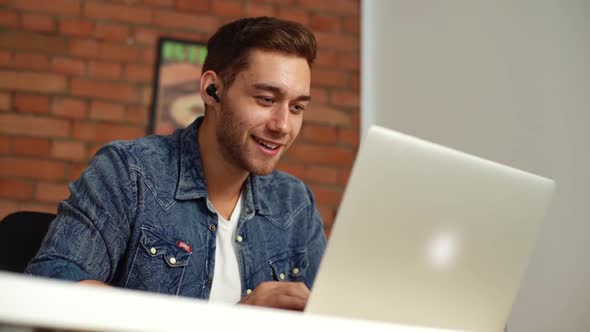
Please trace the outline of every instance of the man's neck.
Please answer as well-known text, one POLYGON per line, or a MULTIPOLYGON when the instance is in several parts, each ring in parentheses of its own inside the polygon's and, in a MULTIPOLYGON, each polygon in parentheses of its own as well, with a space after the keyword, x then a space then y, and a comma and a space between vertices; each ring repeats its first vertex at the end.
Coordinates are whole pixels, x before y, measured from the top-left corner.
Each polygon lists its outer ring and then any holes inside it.
POLYGON ((243 185, 249 174, 248 172, 231 163, 220 153, 221 149, 217 141, 212 123, 208 123, 207 118, 205 118, 202 123, 198 133, 198 140, 205 179, 209 200, 218 212, 228 221, 239 198, 243 185))

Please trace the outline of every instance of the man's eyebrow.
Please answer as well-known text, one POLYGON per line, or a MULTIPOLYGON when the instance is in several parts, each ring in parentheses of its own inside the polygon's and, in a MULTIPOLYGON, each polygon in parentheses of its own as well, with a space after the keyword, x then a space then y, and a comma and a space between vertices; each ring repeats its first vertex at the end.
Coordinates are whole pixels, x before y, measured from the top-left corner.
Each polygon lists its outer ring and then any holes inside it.
MULTIPOLYGON (((256 83, 252 85, 255 89, 260 90, 267 91, 280 96, 284 96, 286 95, 286 91, 276 86, 270 84, 262 83, 256 83)), ((309 101, 311 100, 311 96, 309 95, 301 95, 294 99, 297 101, 309 101)))

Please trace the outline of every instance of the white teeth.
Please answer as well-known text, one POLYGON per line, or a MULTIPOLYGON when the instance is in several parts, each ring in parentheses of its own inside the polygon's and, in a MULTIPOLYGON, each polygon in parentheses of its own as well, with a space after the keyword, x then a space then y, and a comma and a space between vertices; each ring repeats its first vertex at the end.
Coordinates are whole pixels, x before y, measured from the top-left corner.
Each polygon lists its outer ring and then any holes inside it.
POLYGON ((256 141, 260 144, 269 149, 274 150, 280 146, 276 144, 267 143, 258 139, 259 138, 255 138, 256 141))

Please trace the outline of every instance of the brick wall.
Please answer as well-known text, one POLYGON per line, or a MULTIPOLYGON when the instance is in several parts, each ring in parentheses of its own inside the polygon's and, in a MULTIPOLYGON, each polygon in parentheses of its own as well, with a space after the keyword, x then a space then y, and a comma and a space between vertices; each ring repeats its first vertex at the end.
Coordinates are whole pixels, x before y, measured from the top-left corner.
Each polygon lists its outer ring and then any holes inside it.
POLYGON ((316 195, 319 209, 329 231, 353 162, 359 139, 359 0, 107 0, 0 0, 0 218, 15 210, 33 210, 55 212, 57 203, 68 196, 67 183, 78 177, 98 148, 108 141, 119 139, 131 139, 145 135, 149 116, 152 75, 158 35, 205 41, 221 24, 241 17, 267 15, 298 21, 314 30, 320 46, 317 62, 312 71, 312 107, 306 111, 304 125, 298 139, 279 166, 308 183, 316 195))

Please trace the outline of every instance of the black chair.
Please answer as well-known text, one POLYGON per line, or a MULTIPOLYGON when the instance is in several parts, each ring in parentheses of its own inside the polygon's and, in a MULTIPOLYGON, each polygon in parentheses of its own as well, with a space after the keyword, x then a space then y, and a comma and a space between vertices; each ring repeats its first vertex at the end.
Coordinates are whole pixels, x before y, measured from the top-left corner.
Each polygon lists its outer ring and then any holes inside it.
POLYGON ((20 211, 11 214, 5 217, 0 223, 0 270, 23 273, 28 263, 36 254, 47 232, 50 222, 55 218, 55 214, 37 212, 20 211))

